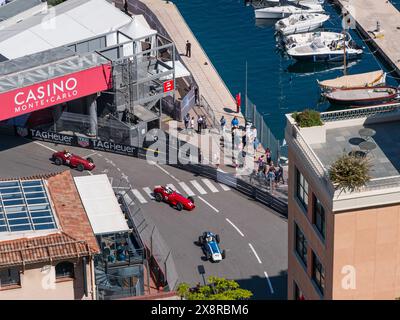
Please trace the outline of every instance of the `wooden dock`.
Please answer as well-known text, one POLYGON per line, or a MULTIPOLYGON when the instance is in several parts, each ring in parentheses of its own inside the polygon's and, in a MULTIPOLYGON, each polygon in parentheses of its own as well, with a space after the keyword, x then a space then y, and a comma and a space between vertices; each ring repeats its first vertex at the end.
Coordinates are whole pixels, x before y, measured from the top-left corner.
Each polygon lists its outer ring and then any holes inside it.
POLYGON ((357 28, 372 46, 376 48, 381 57, 391 66, 400 77, 400 13, 388 0, 334 0, 334 2, 342 8, 346 9, 355 20, 357 28), (380 31, 377 31, 377 21, 380 25, 380 31))
POLYGON ((226 118, 228 127, 233 116, 238 116, 241 125, 244 125, 244 119, 241 113, 236 113, 236 102, 232 95, 205 52, 180 13, 176 5, 171 2, 167 3, 161 0, 141 0, 157 17, 175 44, 178 51, 181 55, 184 62, 189 70, 192 74, 199 87, 199 94, 204 96, 210 106, 213 110, 218 121, 223 114, 226 118), (186 49, 186 42, 188 39, 191 44, 191 58, 185 57, 186 49))

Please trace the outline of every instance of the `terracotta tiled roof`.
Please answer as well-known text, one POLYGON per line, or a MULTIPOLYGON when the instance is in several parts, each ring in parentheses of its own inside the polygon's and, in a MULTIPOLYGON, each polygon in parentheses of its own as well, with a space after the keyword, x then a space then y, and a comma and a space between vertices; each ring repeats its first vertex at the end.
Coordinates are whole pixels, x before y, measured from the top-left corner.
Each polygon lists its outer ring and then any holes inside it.
POLYGON ((91 253, 86 242, 84 241, 77 241, 66 234, 62 232, 45 236, 30 238, 25 238, 0 242, 0 267, 28 264, 49 261, 83 256, 87 256, 91 253))
POLYGON ((60 232, 54 233, 48 235, 35 237, 33 233, 31 238, 23 238, 12 240, 0 241, 0 267, 41 262, 46 261, 65 259, 73 257, 92 255, 100 252, 97 242, 87 215, 82 203, 74 181, 69 171, 56 174, 40 175, 27 178, 19 178, 22 180, 39 179, 43 179, 47 181, 51 201, 54 207, 59 226, 60 232))
POLYGON ((54 206, 62 231, 77 240, 81 240, 86 241, 92 251, 97 253, 100 251, 88 217, 85 210, 71 174, 69 170, 47 179, 50 196, 54 206))

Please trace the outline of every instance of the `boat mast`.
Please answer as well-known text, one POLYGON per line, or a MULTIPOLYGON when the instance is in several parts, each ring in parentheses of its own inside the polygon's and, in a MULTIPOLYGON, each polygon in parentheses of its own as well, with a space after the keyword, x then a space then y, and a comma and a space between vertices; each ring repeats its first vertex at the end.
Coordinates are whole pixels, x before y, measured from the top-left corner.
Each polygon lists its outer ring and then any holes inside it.
POLYGON ((344 28, 343 31, 343 46, 344 50, 343 48, 344 54, 344 67, 343 74, 346 75, 347 75, 347 68, 346 53, 347 55, 346 50, 346 33, 344 28))
POLYGON ((245 83, 245 106, 246 114, 247 114, 248 103, 247 99, 248 100, 247 94, 248 82, 248 64, 246 59, 246 66, 245 83))

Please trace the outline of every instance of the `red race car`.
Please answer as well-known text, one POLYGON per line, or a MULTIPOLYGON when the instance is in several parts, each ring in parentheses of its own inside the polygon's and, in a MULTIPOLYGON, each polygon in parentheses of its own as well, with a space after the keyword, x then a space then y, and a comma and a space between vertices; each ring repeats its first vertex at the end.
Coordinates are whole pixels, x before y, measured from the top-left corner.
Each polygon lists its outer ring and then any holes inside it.
POLYGON ((94 169, 95 167, 94 162, 93 164, 93 159, 88 157, 89 158, 85 159, 79 156, 70 153, 66 150, 62 151, 60 151, 55 153, 52 155, 52 159, 56 165, 68 165, 72 168, 77 168, 78 171, 88 170, 90 171, 94 169))
POLYGON ((187 197, 187 198, 177 192, 173 190, 169 187, 165 187, 161 186, 162 187, 156 187, 154 190, 154 196, 156 201, 159 202, 164 201, 170 204, 171 205, 175 206, 178 211, 185 209, 189 211, 193 210, 195 208, 194 199, 191 197, 187 197))

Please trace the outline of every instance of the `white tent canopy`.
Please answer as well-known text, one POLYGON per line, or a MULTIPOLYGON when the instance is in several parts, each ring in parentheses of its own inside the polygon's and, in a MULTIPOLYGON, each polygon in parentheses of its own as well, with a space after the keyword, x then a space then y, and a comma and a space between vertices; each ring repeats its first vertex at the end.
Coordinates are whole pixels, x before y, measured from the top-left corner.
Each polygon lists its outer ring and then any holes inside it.
POLYGON ((95 235, 97 235, 123 232, 130 231, 123 213, 117 200, 111 185, 106 174, 102 174, 98 175, 79 177, 75 177, 74 179, 83 204, 95 235))
POLYGON ((156 34, 155 30, 151 29, 145 20, 142 16, 136 16, 130 17, 105 0, 70 0, 56 6, 51 10, 45 14, 40 14, 27 18, 19 23, 3 29, 0 35, 0 53, 8 59, 12 59, 69 44, 115 31, 120 31, 135 39, 142 37, 150 37, 156 34))
MULTIPOLYGON (((179 61, 175 61, 175 78, 178 78, 187 77, 191 75, 190 73, 184 65, 179 61)), ((159 70, 160 73, 168 71, 168 69, 160 65, 158 70, 159 70)), ((172 79, 172 75, 167 76, 163 77, 160 79, 163 80, 172 79)), ((163 62, 172 68, 173 64, 172 60, 167 62, 163 62)))

